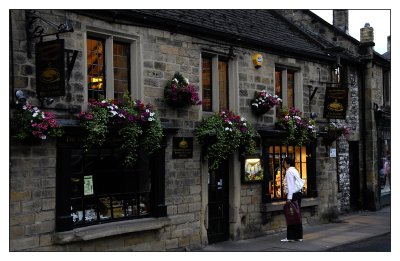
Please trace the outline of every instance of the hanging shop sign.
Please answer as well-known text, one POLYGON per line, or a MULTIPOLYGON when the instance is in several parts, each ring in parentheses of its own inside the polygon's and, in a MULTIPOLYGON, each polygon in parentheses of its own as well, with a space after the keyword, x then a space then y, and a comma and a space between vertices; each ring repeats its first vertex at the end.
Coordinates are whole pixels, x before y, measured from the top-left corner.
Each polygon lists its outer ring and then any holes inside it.
POLYGON ((40 42, 36 44, 36 89, 38 97, 50 97, 63 96, 65 95, 64 60, 64 39, 56 39, 58 40, 44 42, 40 42))
POLYGON ((175 159, 183 159, 192 158, 193 156, 193 137, 173 137, 173 149, 172 158, 175 159))
POLYGON ((344 119, 346 118, 346 114, 348 101, 348 88, 346 87, 334 87, 330 88, 326 88, 325 96, 324 111, 324 118, 337 119, 344 119))

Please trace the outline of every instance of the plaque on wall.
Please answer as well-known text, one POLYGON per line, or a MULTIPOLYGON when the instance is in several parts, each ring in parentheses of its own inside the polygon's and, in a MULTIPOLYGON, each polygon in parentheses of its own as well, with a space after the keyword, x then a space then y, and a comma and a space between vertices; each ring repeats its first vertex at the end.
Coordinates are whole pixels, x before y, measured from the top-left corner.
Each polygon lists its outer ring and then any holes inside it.
POLYGON ((346 115, 348 99, 348 88, 346 87, 333 87, 331 88, 326 88, 325 96, 324 111, 324 118, 337 119, 346 119, 346 115))
POLYGON ((183 159, 192 158, 193 156, 193 137, 173 137, 173 149, 172 158, 175 159, 183 159))
POLYGON ((48 97, 65 96, 64 64, 64 39, 56 39, 58 40, 44 42, 40 42, 36 44, 36 90, 38 97, 48 97))

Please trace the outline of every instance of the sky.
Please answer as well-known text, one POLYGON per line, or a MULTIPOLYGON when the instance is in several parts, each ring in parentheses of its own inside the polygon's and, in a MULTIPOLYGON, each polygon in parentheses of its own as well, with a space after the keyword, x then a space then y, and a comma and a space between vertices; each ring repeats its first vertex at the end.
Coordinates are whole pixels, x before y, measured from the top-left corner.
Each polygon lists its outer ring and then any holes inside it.
MULTIPOLYGON (((365 23, 369 23, 374 29, 374 39, 375 45, 374 50, 381 54, 385 53, 387 50, 387 36, 391 35, 391 10, 387 9, 388 10, 349 10, 349 33, 354 39, 360 40, 360 29, 364 27, 365 23)), ((322 18, 331 24, 333 20, 332 16, 332 10, 318 10, 310 9, 315 13, 322 18)))

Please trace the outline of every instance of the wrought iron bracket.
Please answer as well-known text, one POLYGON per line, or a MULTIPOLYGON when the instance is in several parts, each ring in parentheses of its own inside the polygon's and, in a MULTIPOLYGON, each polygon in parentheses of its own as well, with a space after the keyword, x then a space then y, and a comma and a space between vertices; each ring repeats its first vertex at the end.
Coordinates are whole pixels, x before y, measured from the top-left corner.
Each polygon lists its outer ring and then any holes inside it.
POLYGON ((78 51, 76 50, 65 49, 64 52, 66 53, 67 57, 67 81, 71 80, 70 79, 70 76, 75 63, 77 57, 78 51), (72 57, 70 56, 72 53, 72 57))
POLYGON ((41 42, 44 37, 55 35, 58 39, 61 33, 73 32, 74 30, 68 20, 65 21, 64 24, 60 24, 58 25, 40 16, 36 10, 25 10, 25 26, 27 38, 27 57, 30 58, 32 57, 32 39, 40 37, 41 42), (45 23, 56 30, 55 32, 45 33, 45 28, 42 26, 44 22, 45 23), (36 24, 37 20, 41 22, 40 24, 36 24))

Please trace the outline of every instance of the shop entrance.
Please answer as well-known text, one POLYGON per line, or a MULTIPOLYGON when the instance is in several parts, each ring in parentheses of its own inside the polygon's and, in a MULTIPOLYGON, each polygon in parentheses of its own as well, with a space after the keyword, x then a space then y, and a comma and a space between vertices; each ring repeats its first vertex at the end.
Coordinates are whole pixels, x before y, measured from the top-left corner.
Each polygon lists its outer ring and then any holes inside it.
POLYGON ((219 169, 215 170, 209 170, 208 179, 208 227, 207 234, 209 243, 213 243, 227 240, 229 237, 229 170, 228 161, 224 161, 221 165, 219 169))
POLYGON ((356 141, 349 141, 349 158, 350 188, 350 208, 355 210, 360 209, 361 209, 360 192, 360 184, 359 171, 360 173, 359 164, 359 155, 358 157, 359 150, 359 143, 356 141))

